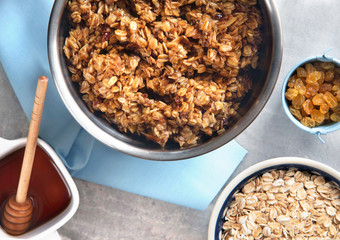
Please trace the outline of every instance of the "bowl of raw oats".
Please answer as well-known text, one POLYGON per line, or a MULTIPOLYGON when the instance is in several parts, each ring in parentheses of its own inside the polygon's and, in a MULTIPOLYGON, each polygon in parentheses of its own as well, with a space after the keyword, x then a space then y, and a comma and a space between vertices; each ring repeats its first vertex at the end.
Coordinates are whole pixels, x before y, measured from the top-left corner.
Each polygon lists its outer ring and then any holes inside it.
POLYGON ((254 165, 236 176, 222 191, 213 209, 209 225, 208 240, 247 239, 339 239, 340 207, 340 190, 339 186, 340 176, 339 172, 324 164, 309 159, 293 157, 282 157, 264 161, 254 165))
POLYGON ((239 0, 235 1, 213 0, 153 0, 56 0, 51 13, 48 35, 48 54, 52 76, 59 93, 68 110, 84 129, 100 141, 113 148, 136 157, 158 160, 172 160, 189 158, 209 152, 229 142, 244 130, 258 115, 269 98, 275 85, 281 64, 282 52, 281 30, 277 10, 272 0, 239 0))

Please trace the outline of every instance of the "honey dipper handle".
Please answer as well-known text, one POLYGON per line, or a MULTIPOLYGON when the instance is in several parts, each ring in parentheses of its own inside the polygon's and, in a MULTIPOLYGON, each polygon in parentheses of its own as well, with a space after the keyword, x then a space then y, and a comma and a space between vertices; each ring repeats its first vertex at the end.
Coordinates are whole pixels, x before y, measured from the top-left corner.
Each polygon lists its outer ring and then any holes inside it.
POLYGON ((16 201, 19 203, 24 203, 27 197, 27 193, 31 175, 34 159, 36 147, 40 125, 43 109, 44 103, 47 87, 48 82, 48 78, 44 76, 40 76, 38 81, 34 103, 31 118, 28 134, 27 141, 20 175, 18 187, 16 195, 16 201))

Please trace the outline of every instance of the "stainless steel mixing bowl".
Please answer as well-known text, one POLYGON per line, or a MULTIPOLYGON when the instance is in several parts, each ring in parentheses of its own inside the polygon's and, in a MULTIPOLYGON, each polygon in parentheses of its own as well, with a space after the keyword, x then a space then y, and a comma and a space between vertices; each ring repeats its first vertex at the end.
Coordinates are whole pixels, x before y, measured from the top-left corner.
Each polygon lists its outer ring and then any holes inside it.
POLYGON ((210 137, 204 137, 199 145, 193 147, 181 149, 176 143, 169 143, 163 148, 157 144, 147 140, 143 137, 121 132, 116 128, 97 115, 89 111, 86 105, 82 100, 76 85, 72 83, 63 52, 63 45, 69 29, 66 16, 66 0, 56 0, 53 7, 50 18, 48 34, 48 55, 52 76, 61 97, 68 110, 83 128, 97 139, 112 148, 127 154, 141 158, 156 160, 175 160, 184 159, 201 155, 211 151, 227 143, 233 139, 244 130, 258 115, 265 105, 271 94, 276 82, 280 68, 282 56, 282 38, 281 29, 278 12, 273 0, 259 0, 259 5, 263 14, 264 25, 262 29, 264 33, 260 59, 257 69, 252 72, 254 78, 252 90, 241 103, 239 111, 239 116, 223 134, 210 137))

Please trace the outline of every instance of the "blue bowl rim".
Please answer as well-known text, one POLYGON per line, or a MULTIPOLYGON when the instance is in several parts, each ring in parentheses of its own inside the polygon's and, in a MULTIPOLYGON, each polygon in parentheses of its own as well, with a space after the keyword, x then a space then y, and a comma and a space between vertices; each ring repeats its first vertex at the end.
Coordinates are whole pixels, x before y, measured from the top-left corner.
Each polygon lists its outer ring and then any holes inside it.
POLYGON ((267 171, 275 169, 283 169, 296 168, 301 170, 315 173, 325 177, 325 180, 332 181, 339 186, 340 184, 340 173, 334 169, 322 163, 312 160, 304 158, 296 157, 280 157, 263 161, 256 164, 248 168, 239 174, 223 189, 218 198, 213 209, 210 220, 208 230, 208 240, 220 240, 221 227, 224 221, 224 215, 227 209, 228 205, 232 202, 235 192, 241 190, 243 186, 256 177, 262 174, 267 171))
POLYGON ((298 127, 303 130, 312 134, 326 134, 340 129, 340 122, 323 125, 317 127, 309 128, 310 127, 305 126, 292 115, 289 110, 287 101, 285 98, 285 93, 286 91, 289 78, 291 77, 298 67, 300 67, 306 64, 306 63, 318 61, 325 62, 332 62, 338 66, 340 67, 340 61, 332 57, 330 57, 326 56, 325 52, 322 56, 318 56, 309 58, 302 61, 294 66, 289 72, 286 76, 282 85, 281 94, 282 106, 283 104, 284 111, 289 119, 298 127))

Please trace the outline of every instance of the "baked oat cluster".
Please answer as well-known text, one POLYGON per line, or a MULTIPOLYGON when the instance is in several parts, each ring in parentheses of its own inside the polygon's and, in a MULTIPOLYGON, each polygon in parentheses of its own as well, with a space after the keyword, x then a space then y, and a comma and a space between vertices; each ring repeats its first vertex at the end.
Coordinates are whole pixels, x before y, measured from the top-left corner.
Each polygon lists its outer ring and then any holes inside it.
POLYGON ((331 181, 327 181, 324 177, 308 172, 303 172, 292 168, 287 170, 273 170, 265 173, 245 185, 241 191, 235 193, 234 200, 226 212, 223 227, 222 240, 240 239, 249 240, 259 239, 268 240, 276 240, 284 239, 301 240, 340 239, 339 224, 340 226, 340 190, 337 184, 331 181))
POLYGON ((64 44, 64 50, 73 81, 79 84, 79 91, 92 112, 101 112, 109 122, 118 126, 119 130, 145 136, 163 146, 172 138, 182 147, 197 144, 201 136, 222 133, 236 114, 241 100, 251 88, 252 80, 247 72, 252 68, 256 68, 258 59, 258 49, 261 42, 260 26, 262 21, 256 0, 108 0, 104 1, 94 0, 73 0, 68 2, 68 17, 71 28, 64 44))

